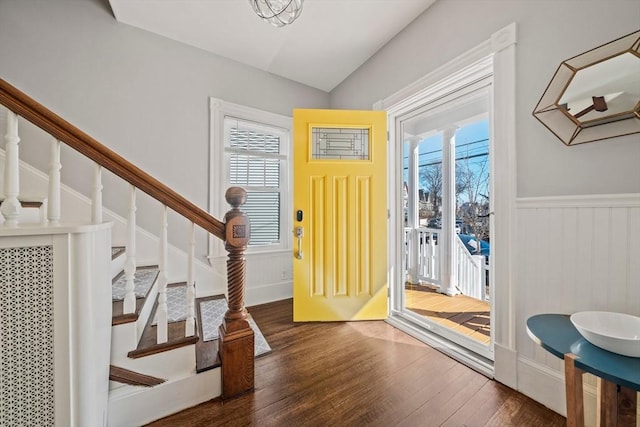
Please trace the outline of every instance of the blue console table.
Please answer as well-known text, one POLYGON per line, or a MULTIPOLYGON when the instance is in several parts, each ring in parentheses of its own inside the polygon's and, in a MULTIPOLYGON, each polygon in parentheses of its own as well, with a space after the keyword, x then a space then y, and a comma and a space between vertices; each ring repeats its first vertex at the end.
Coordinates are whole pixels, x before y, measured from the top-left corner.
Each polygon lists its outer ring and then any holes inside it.
POLYGON ((527 321, 527 332, 534 341, 555 356, 564 360, 567 412, 567 426, 584 427, 582 374, 590 373, 598 377, 598 426, 636 426, 637 393, 640 389, 640 358, 627 357, 613 353, 592 345, 583 338, 572 324, 567 314, 541 314, 530 317, 527 321))

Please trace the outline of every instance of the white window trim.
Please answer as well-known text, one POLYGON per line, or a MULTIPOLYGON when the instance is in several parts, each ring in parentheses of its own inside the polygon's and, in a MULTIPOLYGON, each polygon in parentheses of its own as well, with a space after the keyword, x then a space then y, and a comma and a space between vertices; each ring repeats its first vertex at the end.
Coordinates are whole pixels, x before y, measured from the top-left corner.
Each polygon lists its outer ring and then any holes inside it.
MULTIPOLYGON (((287 158, 283 163, 284 167, 281 173, 281 198, 280 243, 269 245, 248 247, 247 253, 263 253, 280 252, 289 250, 291 245, 288 232, 291 227, 290 208, 292 201, 290 187, 291 159, 292 118, 278 114, 224 101, 220 99, 210 98, 209 107, 210 112, 209 155, 209 192, 208 209, 213 216, 221 220, 230 208, 225 199, 224 195, 229 185, 227 175, 229 165, 227 164, 224 137, 224 119, 228 117, 271 127, 280 128, 286 136, 282 142, 284 146, 280 151, 287 158)), ((211 264, 214 258, 226 256, 226 252, 222 241, 210 235, 208 241, 208 258, 211 264)))
MULTIPOLYGON (((388 114, 388 129, 391 141, 397 140, 395 123, 398 116, 424 98, 427 87, 431 93, 438 93, 438 83, 447 84, 453 74, 489 56, 493 58, 493 98, 491 131, 493 156, 497 167, 492 167, 493 182, 502 182, 500 189, 491 189, 495 216, 491 218, 496 246, 496 256, 500 258, 500 266, 493 271, 493 280, 500 284, 492 295, 493 307, 491 317, 494 354, 493 377, 512 388, 517 388, 517 354, 515 348, 515 330, 514 271, 512 267, 516 256, 514 252, 516 179, 515 146, 516 137, 515 126, 515 52, 517 40, 516 24, 512 23, 492 35, 489 39, 396 93, 374 104, 374 110, 386 110, 388 114)), ((389 212, 389 282, 391 298, 389 323, 420 339, 424 338, 422 333, 394 316, 394 308, 401 295, 395 294, 401 263, 400 255, 404 249, 398 243, 402 222, 396 206, 402 206, 402 195, 399 190, 402 177, 397 167, 398 160, 402 154, 394 144, 389 144, 388 161, 389 181, 388 190, 389 212)), ((491 376, 491 367, 474 357, 465 355, 462 348, 452 356, 491 376)), ((435 342, 437 346, 446 345, 435 342)))

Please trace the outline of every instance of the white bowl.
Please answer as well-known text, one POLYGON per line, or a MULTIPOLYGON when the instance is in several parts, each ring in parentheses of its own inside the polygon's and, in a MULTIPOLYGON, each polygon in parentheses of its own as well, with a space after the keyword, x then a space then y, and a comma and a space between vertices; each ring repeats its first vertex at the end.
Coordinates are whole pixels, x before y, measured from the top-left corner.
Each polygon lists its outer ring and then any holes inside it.
POLYGON ((577 312, 569 317, 571 321, 581 335, 589 342, 594 345, 615 353, 631 357, 640 357, 640 317, 630 315, 621 313, 596 311, 577 312))

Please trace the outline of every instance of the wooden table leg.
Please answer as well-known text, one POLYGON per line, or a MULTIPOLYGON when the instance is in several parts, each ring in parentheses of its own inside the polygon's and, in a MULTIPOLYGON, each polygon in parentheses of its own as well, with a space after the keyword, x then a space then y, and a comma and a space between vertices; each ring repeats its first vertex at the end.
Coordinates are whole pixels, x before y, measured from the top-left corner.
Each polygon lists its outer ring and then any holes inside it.
POLYGON ((617 398, 617 417, 618 427, 636 427, 637 411, 637 392, 626 387, 620 386, 617 398))
POLYGON ((617 417, 618 389, 617 385, 608 381, 598 377, 597 380, 597 424, 596 422, 597 427, 617 426, 618 421, 617 417))
POLYGON ((584 371, 575 366, 575 360, 578 358, 573 354, 569 353, 564 355, 565 381, 566 396, 567 416, 567 427, 584 427, 584 415, 583 392, 583 383, 582 379, 584 371))
POLYGON ((601 378, 597 378, 598 395, 597 406, 597 412, 598 416, 597 423, 597 427, 606 427, 610 426, 625 427, 636 427, 637 392, 626 387, 619 386, 601 378))

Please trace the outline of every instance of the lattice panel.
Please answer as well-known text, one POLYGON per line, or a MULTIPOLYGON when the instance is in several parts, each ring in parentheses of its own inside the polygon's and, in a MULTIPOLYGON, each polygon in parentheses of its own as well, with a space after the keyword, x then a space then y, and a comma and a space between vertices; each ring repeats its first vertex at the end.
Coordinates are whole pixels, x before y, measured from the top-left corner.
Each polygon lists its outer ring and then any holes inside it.
POLYGON ((53 246, 30 247, 0 249, 0 346, 2 350, 0 354, 0 426, 54 426, 54 346, 53 289, 53 246))

